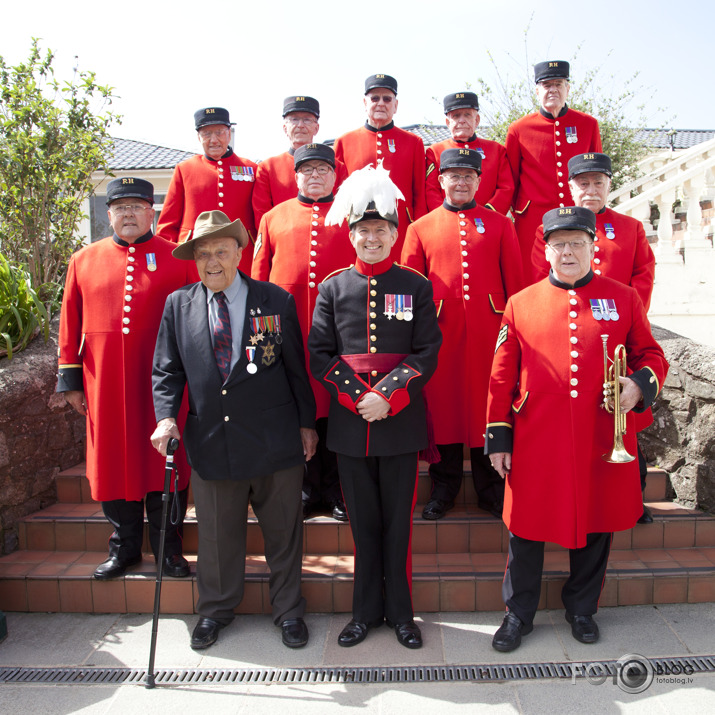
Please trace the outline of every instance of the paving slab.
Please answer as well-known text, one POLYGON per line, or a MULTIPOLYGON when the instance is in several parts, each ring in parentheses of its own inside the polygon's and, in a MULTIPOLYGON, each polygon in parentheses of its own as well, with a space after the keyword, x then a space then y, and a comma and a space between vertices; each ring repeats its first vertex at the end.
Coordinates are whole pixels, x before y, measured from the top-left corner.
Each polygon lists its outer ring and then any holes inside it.
MULTIPOLYGON (((113 625, 123 617, 113 614, 100 615, 67 613, 52 614, 32 613, 7 613, 8 636, 0 645, 0 666, 70 666, 83 664, 97 648, 101 647, 113 625)), ((122 666, 123 662, 115 661, 112 665, 122 666)))
MULTIPOLYGON (((539 611, 534 630, 515 653, 501 654, 490 648, 491 637, 503 619, 503 612, 436 613, 417 616, 425 638, 425 647, 414 652, 399 645, 393 632, 385 626, 370 632, 364 643, 348 650, 337 645, 337 635, 350 617, 345 614, 309 614, 306 618, 311 635, 307 648, 292 650, 282 645, 279 631, 268 616, 241 615, 225 630, 215 646, 203 652, 193 652, 187 644, 197 616, 164 616, 160 619, 156 668, 254 668, 490 664, 615 660, 630 652, 653 656, 711 655, 715 650, 715 607, 712 603, 604 608, 597 617, 603 638, 591 647, 575 642, 561 610, 539 611)), ((650 688, 639 694, 626 693, 610 680, 598 686, 584 680, 514 680, 498 683, 450 682, 380 683, 226 683, 160 684, 151 692, 140 683, 85 685, 0 684, 0 712, 48 715, 78 713, 122 715, 177 711, 210 710, 212 715, 227 713, 284 713, 319 715, 340 709, 392 715, 449 712, 526 713, 643 713, 647 715, 675 712, 686 714, 712 712, 715 699, 715 674, 656 678, 650 688)), ((0 666, 79 666, 146 667, 152 620, 148 615, 8 614, 9 638, 0 644, 0 666)))

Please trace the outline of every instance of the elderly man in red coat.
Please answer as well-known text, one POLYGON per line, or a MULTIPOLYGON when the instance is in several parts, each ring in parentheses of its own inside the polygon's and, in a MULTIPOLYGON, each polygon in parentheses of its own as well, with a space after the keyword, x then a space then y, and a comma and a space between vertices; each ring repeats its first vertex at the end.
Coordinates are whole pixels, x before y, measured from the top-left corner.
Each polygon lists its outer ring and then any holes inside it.
MULTIPOLYGON (((93 499, 97 500, 115 530, 109 540, 109 558, 95 569, 94 578, 102 580, 119 577, 142 559, 145 500, 151 546, 157 558, 161 525, 164 460, 151 448, 150 437, 154 428, 151 375, 154 347, 166 297, 175 290, 198 279, 193 265, 188 266, 171 255, 175 245, 152 234, 154 192, 151 184, 143 179, 127 177, 110 181, 107 190, 108 215, 115 235, 89 245, 74 254, 68 267, 60 323, 58 392, 64 393, 67 403, 87 418, 87 472, 93 499)), ((164 574, 176 577, 189 576, 189 566, 182 554, 182 526, 189 472, 182 446, 175 456, 179 474, 181 518, 178 524, 167 523, 164 574)))
MULTIPOLYGON (((290 144, 289 149, 284 153, 268 158, 258 164, 252 202, 256 227, 260 225, 263 215, 275 206, 296 197, 297 189, 295 178, 294 155, 297 149, 305 145, 314 143, 319 127, 320 106, 318 100, 308 96, 292 96, 285 98, 283 105, 283 128, 290 144)), ((335 163, 335 187, 335 191, 347 174, 343 163, 335 163)))
MULTIPOLYGON (((593 619, 604 580, 613 532, 632 528, 643 511, 637 464, 632 456, 636 450, 634 411, 643 411, 654 401, 669 369, 662 350, 652 336, 642 301, 633 288, 592 272, 596 216, 584 207, 565 207, 549 211, 543 218, 545 247, 551 267, 550 276, 509 299, 497 342, 490 383, 486 449, 495 468, 506 480, 504 520, 510 532, 508 561, 502 592, 508 610, 491 643, 496 650, 507 652, 519 647, 522 636, 530 633, 539 601, 545 541, 555 542, 570 550, 570 574, 561 592, 573 637, 583 643, 595 643, 600 633, 593 619), (620 392, 620 416, 626 415, 622 441, 631 461, 610 458, 614 442, 614 415, 602 408, 604 389, 604 362, 612 361, 619 346, 625 348, 629 376, 610 378, 620 392), (551 445, 548 460, 543 459, 545 445, 551 445)), ((612 396, 607 407, 614 409, 612 396)))
POLYGON ((535 65, 536 94, 540 105, 539 111, 528 115, 512 123, 506 136, 506 149, 515 184, 512 207, 522 255, 524 278, 528 283, 531 273, 531 250, 535 234, 545 212, 553 208, 567 205, 570 201, 567 184, 567 162, 573 156, 587 152, 601 152, 602 147, 598 122, 591 116, 568 107, 570 64, 564 61, 545 61, 535 65))
MULTIPOLYGON (((294 182, 297 197, 284 202, 264 215, 259 228, 252 268, 252 278, 270 281, 291 293, 295 299, 307 362, 308 358, 307 342, 320 283, 333 273, 354 263, 355 253, 350 242, 348 226, 327 225, 325 219, 333 204, 333 189, 336 182, 335 156, 332 148, 322 144, 307 144, 294 151, 294 182)), ((310 377, 317 408, 316 428, 319 438, 318 450, 306 466, 303 485, 303 513, 306 518, 323 504, 329 508, 333 517, 341 521, 347 521, 339 480, 336 455, 326 448, 327 424, 330 396, 324 386, 310 377)))
MULTIPOLYGON (((640 297, 647 313, 650 305, 655 273, 655 257, 646 237, 642 222, 636 219, 616 212, 606 206, 608 196, 610 192, 612 172, 610 157, 606 154, 589 152, 571 158, 568 163, 569 189, 575 205, 591 209, 596 215, 596 235, 594 239, 594 256, 592 267, 596 275, 604 275, 634 288, 640 297)), ((540 280, 548 274, 549 264, 544 254, 543 243, 543 226, 538 227, 532 250, 533 280, 540 280)), ((636 415, 636 430, 640 432, 653 422, 651 409, 636 415)), ((638 453, 642 492, 645 490, 647 471, 646 459, 639 446, 638 453)), ((644 503, 639 523, 652 523, 653 519, 649 509, 644 503)))
MULTIPOLYGON (((157 225, 157 235, 175 243, 182 243, 188 240, 197 218, 202 212, 221 209, 231 220, 240 219, 247 230, 251 241, 255 238, 255 222, 251 203, 257 165, 249 160, 236 155, 230 145, 232 125, 228 110, 221 107, 206 107, 194 113, 195 128, 204 154, 198 154, 178 164, 175 168, 157 225)), ((251 250, 244 251, 240 269, 250 274, 251 250)))
POLYGON ((366 78, 364 104, 368 118, 364 126, 341 136, 335 142, 336 159, 344 164, 348 174, 370 165, 376 168, 378 161, 389 171, 390 179, 397 185, 404 197, 398 208, 399 220, 398 237, 392 251, 393 258, 397 260, 400 255, 407 227, 412 222, 427 212, 425 193, 425 152, 422 140, 416 135, 395 126, 393 119, 398 107, 396 78, 384 74, 377 74, 366 78))
POLYGON ((481 155, 470 149, 446 149, 440 156, 440 183, 446 194, 443 205, 409 226, 400 262, 428 276, 432 283, 443 340, 437 370, 424 389, 434 426, 434 436, 441 459, 428 467, 433 486, 430 499, 423 511, 424 519, 440 519, 452 508, 463 479, 463 445, 470 447, 472 476, 480 507, 501 518, 504 490, 503 481, 493 469, 483 450, 487 393, 494 347, 507 299, 523 288, 519 247, 511 220, 476 203, 475 196, 480 185, 481 155))
POLYGON ((477 150, 481 157, 481 171, 479 187, 475 196, 476 203, 506 215, 510 207, 514 190, 514 183, 507 157, 505 147, 497 142, 477 137, 476 130, 480 123, 479 104, 477 94, 465 91, 448 94, 443 101, 446 123, 452 138, 436 143, 427 148, 426 195, 428 211, 442 206, 445 195, 439 180, 440 155, 446 149, 460 148, 477 150))

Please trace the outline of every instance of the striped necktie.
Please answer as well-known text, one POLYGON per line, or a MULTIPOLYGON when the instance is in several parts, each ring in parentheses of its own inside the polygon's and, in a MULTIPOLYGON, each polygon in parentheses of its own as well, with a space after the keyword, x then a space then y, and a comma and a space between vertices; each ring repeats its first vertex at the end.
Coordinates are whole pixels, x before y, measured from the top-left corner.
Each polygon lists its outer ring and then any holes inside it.
POLYGON ((232 334, 229 314, 225 296, 223 292, 216 292, 213 297, 216 302, 218 310, 213 332, 213 344, 216 361, 224 382, 225 382, 230 372, 232 352, 232 334))

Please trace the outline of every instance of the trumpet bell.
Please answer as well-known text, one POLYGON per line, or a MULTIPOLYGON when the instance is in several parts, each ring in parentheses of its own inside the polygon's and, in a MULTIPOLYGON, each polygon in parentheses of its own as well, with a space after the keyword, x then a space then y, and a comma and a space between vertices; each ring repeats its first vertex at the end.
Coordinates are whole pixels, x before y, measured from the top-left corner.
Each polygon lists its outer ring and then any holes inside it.
POLYGON ((622 440, 616 439, 610 452, 602 455, 602 459, 607 462, 617 464, 629 463, 635 460, 635 457, 628 452, 625 447, 622 440))

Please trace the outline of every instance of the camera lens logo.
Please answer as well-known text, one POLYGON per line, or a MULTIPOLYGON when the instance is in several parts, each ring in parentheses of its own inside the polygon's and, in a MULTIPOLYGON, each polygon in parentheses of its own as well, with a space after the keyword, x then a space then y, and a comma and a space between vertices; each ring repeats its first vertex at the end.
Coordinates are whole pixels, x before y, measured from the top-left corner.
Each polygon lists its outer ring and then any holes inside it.
POLYGON ((649 660, 644 656, 637 654, 628 654, 621 657, 616 664, 617 672, 617 685, 625 692, 632 694, 640 693, 649 688, 653 681, 654 677, 654 670, 649 660))

